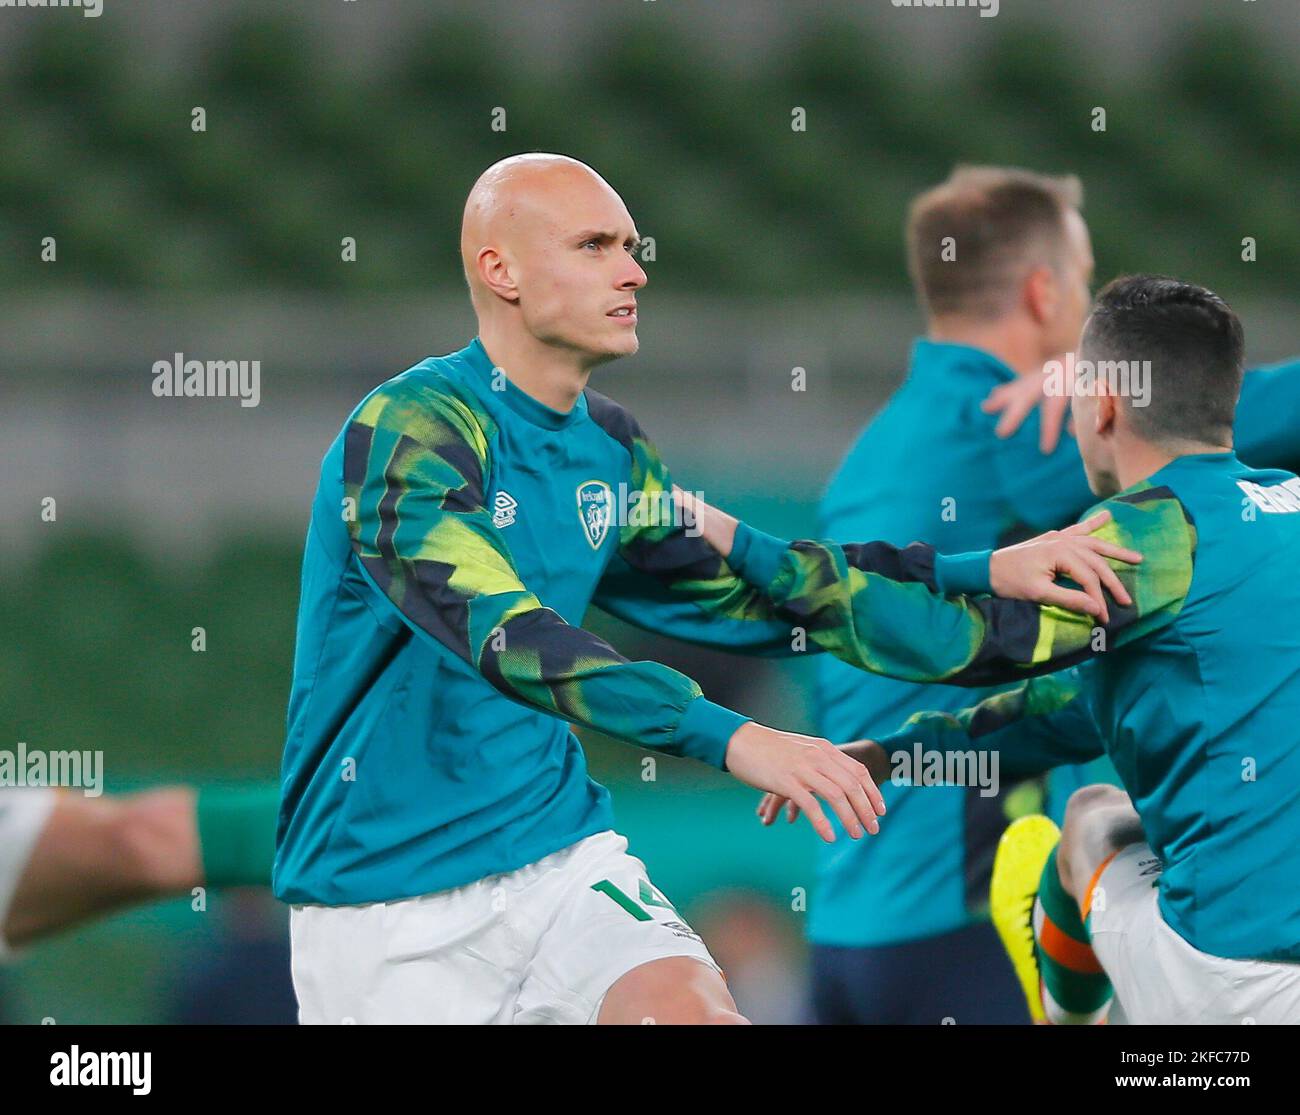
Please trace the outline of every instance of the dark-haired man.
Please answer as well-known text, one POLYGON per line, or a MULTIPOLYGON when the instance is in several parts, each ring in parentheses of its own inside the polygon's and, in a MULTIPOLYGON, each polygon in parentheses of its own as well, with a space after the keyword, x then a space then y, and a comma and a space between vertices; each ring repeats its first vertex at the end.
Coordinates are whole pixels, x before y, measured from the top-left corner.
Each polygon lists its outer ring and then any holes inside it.
MULTIPOLYGON (((1300 712, 1300 479, 1288 472, 1249 468, 1233 452, 1233 419, 1242 377, 1243 331, 1232 309, 1207 289, 1167 278, 1140 276, 1115 280, 1100 293, 1083 332, 1079 357, 1106 372, 1075 383, 1075 421, 1089 483, 1113 518, 1100 534, 1146 555, 1142 565, 1117 569, 1132 599, 1097 629, 1049 606, 1025 605, 1022 638, 1035 648, 1030 672, 1053 670, 961 711, 920 713, 896 734, 846 747, 882 779, 899 752, 996 752, 1008 777, 1109 755, 1124 785, 1083 787, 1070 798, 1059 848, 1042 819, 1027 818, 1007 833, 993 880, 1004 908, 1004 931, 1038 1014, 1060 1023, 1104 1019, 1112 983, 1131 1022, 1300 1022, 1300 833, 1294 820, 1300 756, 1293 739, 1300 712), (1136 369, 1150 379, 1146 406, 1116 389, 1136 369)), ((828 543, 783 544, 706 510, 705 536, 779 608, 809 624, 809 637, 853 665, 872 667, 846 626, 861 623, 870 604, 845 572, 840 548, 828 543)), ((759 807, 769 823, 787 802, 770 794, 759 807)))
MULTIPOLYGON (((881 538, 900 546, 917 539, 952 553, 1006 545, 1072 521, 1093 501, 1073 436, 1046 454, 1039 449, 1052 418, 1025 407, 1007 412, 996 426, 984 409, 985 396, 1015 406, 1028 387, 1041 399, 1040 368, 1075 345, 1087 310, 1093 262, 1078 180, 1001 167, 963 167, 912 202, 905 231, 909 269, 927 325, 914 347, 906 379, 849 450, 822 500, 817 533, 828 538, 881 538)), ((1043 801, 1042 782, 1002 779, 1002 792, 991 796, 983 786, 892 785, 889 824, 872 842, 841 841, 818 849, 817 888, 809 907, 814 1017, 827 1023, 1006 1023, 1027 1020, 1019 991, 986 913, 994 848, 1010 817, 1043 801), (923 857, 913 849, 938 831, 942 836, 923 857)), ((892 733, 916 707, 960 711, 972 696, 942 685, 922 685, 861 672, 825 654, 818 663, 818 732, 836 740, 892 733)), ((1238 445, 1250 464, 1289 465, 1300 461, 1300 367, 1247 374, 1238 415, 1238 445)), ((1072 788, 1113 775, 1107 759, 1082 767, 1057 769, 1047 781, 1048 806, 1058 818, 1072 788)))

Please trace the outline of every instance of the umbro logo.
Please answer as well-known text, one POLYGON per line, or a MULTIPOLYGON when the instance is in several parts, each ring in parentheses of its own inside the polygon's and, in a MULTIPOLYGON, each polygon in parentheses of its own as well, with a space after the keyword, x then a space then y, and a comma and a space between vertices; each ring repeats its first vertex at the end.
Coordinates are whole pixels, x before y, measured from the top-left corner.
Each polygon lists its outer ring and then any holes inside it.
POLYGON ((493 503, 493 515, 492 520, 494 527, 499 529, 510 526, 515 522, 518 502, 510 495, 502 489, 495 495, 493 503))

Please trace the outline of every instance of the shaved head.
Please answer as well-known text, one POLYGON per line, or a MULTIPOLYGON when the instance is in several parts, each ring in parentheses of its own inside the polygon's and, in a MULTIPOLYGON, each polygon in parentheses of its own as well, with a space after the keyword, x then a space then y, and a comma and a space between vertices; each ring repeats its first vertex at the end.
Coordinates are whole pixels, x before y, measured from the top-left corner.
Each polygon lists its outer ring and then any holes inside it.
POLYGON ((512 156, 493 164, 477 179, 465 203, 461 235, 462 262, 482 337, 493 336, 500 348, 516 350, 541 346, 564 351, 589 366, 636 351, 635 292, 647 279, 633 256, 640 242, 632 219, 619 195, 597 172, 576 159, 559 154, 531 153, 512 156))
POLYGON ((603 191, 616 200, 618 196, 594 170, 579 161, 563 155, 544 153, 531 153, 512 156, 493 164, 476 181, 467 199, 462 220, 461 247, 462 262, 476 305, 479 295, 475 261, 483 247, 512 247, 525 237, 533 236, 565 211, 574 195, 593 190, 603 191))

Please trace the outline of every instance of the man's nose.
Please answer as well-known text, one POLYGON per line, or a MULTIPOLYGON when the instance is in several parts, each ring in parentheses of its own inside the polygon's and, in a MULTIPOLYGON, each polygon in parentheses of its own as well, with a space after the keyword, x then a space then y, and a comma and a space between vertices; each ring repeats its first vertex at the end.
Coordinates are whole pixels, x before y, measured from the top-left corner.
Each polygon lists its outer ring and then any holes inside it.
POLYGON ((628 270, 621 275, 618 285, 618 289, 625 290, 634 290, 643 287, 648 281, 648 276, 633 255, 628 255, 628 270))

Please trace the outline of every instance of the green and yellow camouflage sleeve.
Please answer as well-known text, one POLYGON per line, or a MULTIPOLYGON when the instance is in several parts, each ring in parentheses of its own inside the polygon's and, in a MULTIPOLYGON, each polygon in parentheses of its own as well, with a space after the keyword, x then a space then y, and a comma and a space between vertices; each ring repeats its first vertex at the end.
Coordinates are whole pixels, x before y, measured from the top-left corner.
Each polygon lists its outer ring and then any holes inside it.
POLYGON ((755 533, 743 539, 747 552, 740 569, 793 622, 804 626, 809 640, 859 668, 907 680, 975 686, 998 684, 1064 668, 1103 651, 1139 639, 1171 621, 1179 612, 1190 585, 1197 534, 1180 501, 1170 489, 1142 484, 1093 508, 1110 510, 1113 519, 1096 532, 1100 537, 1144 553, 1139 565, 1111 562, 1134 602, 1128 607, 1109 601, 1110 623, 1100 628, 1093 618, 1050 606, 985 596, 942 596, 923 583, 900 584, 857 566, 862 548, 815 541, 786 543, 755 533))
MULTIPOLYGON (((658 451, 628 411, 599 393, 587 390, 589 415, 630 454, 629 501, 621 516, 619 551, 599 585, 594 603, 603 610, 641 628, 682 640, 734 652, 767 657, 788 656, 816 649, 798 638, 789 619, 775 607, 765 594, 738 575, 681 514, 673 497, 673 481, 658 451)), ((875 570, 901 580, 920 575, 895 548, 877 544, 875 570)))
POLYGON ((957 713, 925 712, 914 715, 899 730, 877 741, 892 759, 897 754, 920 755, 978 752, 993 752, 998 756, 998 777, 1008 782, 1037 776, 1057 766, 1092 761, 1105 753, 1105 746, 1083 692, 1083 672, 1091 667, 1086 663, 1054 674, 1031 678, 1014 688, 993 695, 957 713))
POLYGON ((437 641, 458 655, 505 696, 545 712, 632 743, 723 765, 727 740, 745 718, 703 699, 697 683, 660 663, 628 661, 597 636, 567 623, 521 583, 507 546, 484 503, 492 419, 459 396, 428 384, 406 382, 379 390, 363 404, 346 430, 344 452, 344 490, 354 509, 348 525, 355 554, 368 580, 417 634, 437 641))
POLYGON ((589 415, 630 454, 628 500, 620 515, 619 549, 602 579, 593 601, 599 608, 641 628, 681 640, 740 653, 771 656, 793 653, 790 626, 761 593, 737 576, 680 513, 673 497, 673 482, 659 454, 630 413, 609 398, 589 389, 586 393, 589 415))

